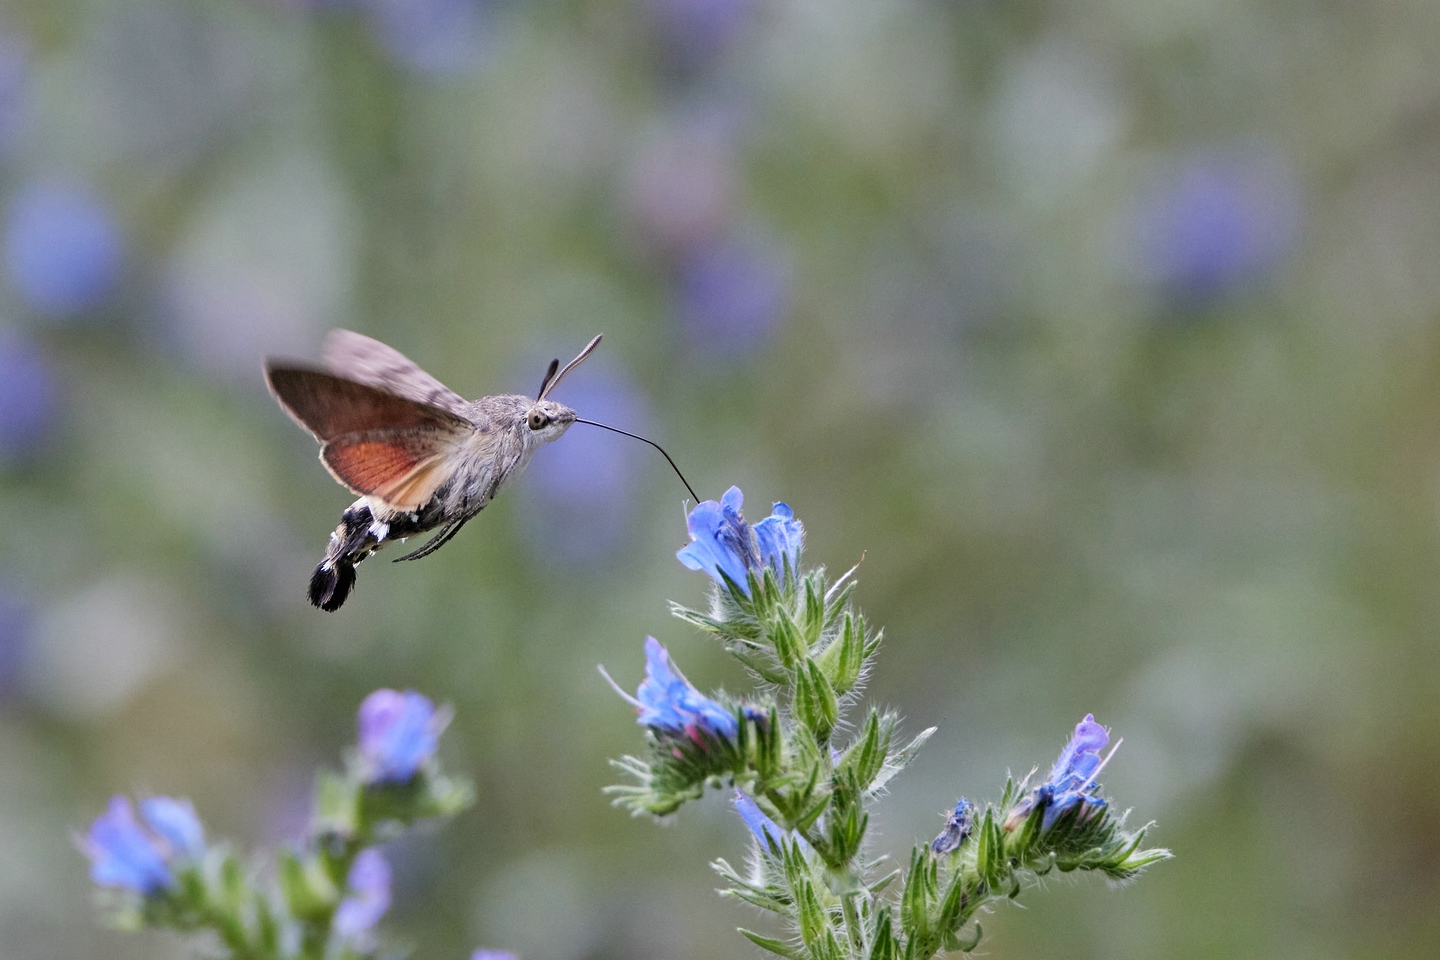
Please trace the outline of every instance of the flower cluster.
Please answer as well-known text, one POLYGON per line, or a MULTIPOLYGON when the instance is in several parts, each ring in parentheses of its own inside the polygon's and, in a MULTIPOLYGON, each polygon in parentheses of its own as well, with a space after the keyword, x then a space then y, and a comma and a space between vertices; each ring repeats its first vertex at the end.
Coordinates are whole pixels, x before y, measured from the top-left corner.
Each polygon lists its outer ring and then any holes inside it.
POLYGON ((121 795, 111 799, 106 812, 93 822, 85 838, 84 851, 91 860, 91 880, 99 885, 129 890, 144 896, 154 896, 174 887, 176 883, 174 870, 198 864, 205 855, 204 829, 189 802, 159 795, 146 798, 139 803, 143 824, 137 820, 130 801, 121 795))
POLYGON ((962 797, 957 802, 952 812, 947 815, 945 826, 940 833, 931 843, 931 851, 938 856, 956 851, 970 835, 973 829, 974 805, 967 799, 962 797))
POLYGON ((637 709, 637 722, 663 737, 684 737, 703 747, 707 741, 734 739, 739 726, 735 713, 716 701, 703 695, 681 675, 663 646, 652 636, 645 640, 646 676, 633 697, 620 688, 602 668, 602 673, 620 695, 637 709))
POLYGON ((138 818, 129 799, 116 796, 90 827, 82 843, 95 884, 117 892, 115 921, 126 927, 163 926, 186 932, 217 934, 228 955, 263 960, 326 960, 375 956, 379 943, 376 927, 391 903, 391 870, 376 844, 422 818, 455 815, 472 801, 471 787, 444 777, 434 756, 449 716, 415 691, 378 690, 365 699, 358 712, 358 746, 346 775, 322 774, 318 781, 313 823, 301 845, 276 852, 275 890, 258 889, 247 870, 225 844, 207 845, 203 826, 189 801, 154 795, 140 801, 138 818))
POLYGON ((359 751, 365 782, 372 784, 385 783, 403 783, 412 780, 437 749, 439 736, 448 724, 449 716, 438 712, 428 698, 414 691, 399 692, 380 688, 366 697, 359 710, 359 751))
POLYGON ((729 886, 721 892, 779 915, 790 923, 792 936, 780 940, 742 929, 754 945, 790 960, 931 958, 944 951, 972 951, 982 938, 976 912, 1021 893, 1025 882, 1055 869, 1097 871, 1114 879, 1128 879, 1169 853, 1139 848, 1145 831, 1126 833, 1100 794, 1096 780, 1108 759, 1100 756, 1110 736, 1090 715, 1080 723, 1046 780, 1032 789, 1007 785, 1000 804, 982 806, 962 797, 947 814, 939 836, 914 848, 903 882, 884 894, 890 878, 870 876, 875 865, 863 855, 871 806, 934 730, 899 744, 897 715, 871 708, 863 722, 847 725, 842 714, 878 651, 880 638, 850 604, 853 570, 831 584, 821 570, 800 570, 804 528, 784 502, 753 527, 743 519, 741 490, 733 487, 718 501, 703 501, 687 517, 692 542, 676 554, 685 567, 707 573, 717 584, 710 614, 673 605, 674 615, 720 639, 775 699, 774 706, 734 709, 703 694, 680 675, 657 640, 646 640, 647 675, 633 697, 615 687, 637 710, 639 723, 652 733, 649 758, 625 757, 614 764, 635 781, 606 790, 633 813, 668 814, 712 787, 731 787, 737 812, 754 839, 751 870, 744 876, 720 860, 714 866, 729 886), (714 746, 728 750, 725 764, 706 763, 714 746), (848 744, 833 741, 846 729, 854 732, 848 744))
POLYGON ((696 506, 688 516, 688 528, 692 542, 677 553, 678 559, 689 569, 706 572, 723 588, 740 591, 745 596, 750 596, 749 575, 770 569, 779 577, 793 579, 798 572, 799 558, 803 543, 803 527, 788 504, 781 502, 774 503, 771 515, 752 527, 744 519, 741 513, 743 495, 739 488, 732 485, 719 502, 705 501, 696 506))
POLYGON ((1049 831, 1064 813, 1076 810, 1075 819, 1080 822, 1087 821, 1106 808, 1106 801, 1098 796, 1097 776, 1109 760, 1109 755, 1102 760, 1099 754, 1109 743, 1109 733, 1089 714, 1076 727, 1074 733, 1045 781, 1031 790, 1011 808, 1003 825, 1008 832, 1018 827, 1037 809, 1043 810, 1041 828, 1049 831))

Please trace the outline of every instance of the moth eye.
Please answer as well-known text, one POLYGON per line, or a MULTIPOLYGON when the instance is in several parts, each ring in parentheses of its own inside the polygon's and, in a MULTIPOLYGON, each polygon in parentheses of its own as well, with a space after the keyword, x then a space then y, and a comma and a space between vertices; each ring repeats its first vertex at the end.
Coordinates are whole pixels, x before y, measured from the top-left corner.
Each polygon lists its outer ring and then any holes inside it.
POLYGON ((529 414, 528 421, 529 428, 533 430, 539 430, 546 426, 550 421, 549 417, 538 411, 533 411, 529 414))

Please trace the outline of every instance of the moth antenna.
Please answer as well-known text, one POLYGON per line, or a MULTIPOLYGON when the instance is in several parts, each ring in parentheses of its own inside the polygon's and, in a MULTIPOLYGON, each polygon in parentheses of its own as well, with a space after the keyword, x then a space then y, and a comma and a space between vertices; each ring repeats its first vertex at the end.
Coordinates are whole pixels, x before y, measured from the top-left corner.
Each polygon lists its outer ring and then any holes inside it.
MULTIPOLYGON (((701 500, 681 472, 673 459, 659 444, 647 438, 601 423, 577 417, 574 422, 592 425, 645 442, 660 451, 697 503, 701 500)), ((592 341, 591 348, 599 340, 598 336, 595 341, 592 341)))
POLYGON ((559 361, 556 357, 551 362, 542 380, 537 396, 537 400, 543 399, 551 382, 554 377, 559 366, 559 361))
MULTIPOLYGON (((603 335, 596 335, 578 355, 555 374, 553 378, 548 375, 536 400, 543 400, 560 382, 564 377, 588 357, 598 345, 603 335)), ((555 364, 553 362, 550 370, 554 370, 555 364)))

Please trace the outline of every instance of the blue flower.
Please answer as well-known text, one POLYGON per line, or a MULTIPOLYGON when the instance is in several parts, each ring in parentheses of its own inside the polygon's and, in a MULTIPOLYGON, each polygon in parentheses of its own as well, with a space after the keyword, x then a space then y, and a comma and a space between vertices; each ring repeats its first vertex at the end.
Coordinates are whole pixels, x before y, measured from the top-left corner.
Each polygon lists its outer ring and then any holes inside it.
POLYGON ((406 68, 425 74, 440 75, 459 73, 479 65, 493 40, 496 26, 484 0, 362 0, 370 15, 372 32, 383 49, 396 61, 406 68))
POLYGON ((472 955, 471 960, 518 960, 518 956, 510 952, 481 949, 475 951, 472 955))
POLYGON ((958 849, 961 844, 970 834, 973 827, 973 817, 974 805, 967 799, 962 797, 957 802, 953 811, 947 815, 945 825, 940 834, 932 841, 931 848, 936 855, 946 854, 958 849))
POLYGON ((1292 167, 1284 157, 1262 146, 1258 149, 1209 150, 1184 158, 1152 195, 1141 200, 1137 210, 1135 238, 1142 276, 1173 308, 1184 310, 1207 308, 1273 279, 1293 253, 1301 238, 1302 202, 1292 167))
POLYGON ((373 928, 391 905, 391 870, 386 860, 377 850, 370 848, 360 852, 356 857, 347 876, 348 895, 342 899, 335 911, 332 922, 332 931, 342 942, 364 951, 371 941, 373 928))
POLYGON ((439 736, 449 719, 439 714, 429 699, 414 691, 399 692, 381 688, 366 697, 359 709, 359 747, 364 779, 369 784, 408 782, 436 752, 439 736))
POLYGON ((1044 806, 1042 829, 1047 830, 1066 812, 1079 806, 1079 820, 1087 820, 1106 807, 1106 801, 1098 796, 1096 778, 1120 743, 1102 760, 1099 752, 1109 744, 1109 735, 1105 728, 1096 722, 1091 714, 1079 723, 1045 782, 1033 789, 1011 808, 1004 825, 1007 830, 1015 830, 1040 804, 1044 806))
POLYGON ((778 846, 781 839, 787 834, 766 815, 750 797, 737 788, 735 792, 734 805, 740 816, 762 847, 773 845, 778 846))
POLYGON ((789 281, 783 258, 765 242, 741 235, 704 244, 692 252, 682 265, 678 281, 676 310, 687 336, 694 345, 708 354, 734 356, 755 352, 769 340, 783 321, 789 298, 789 281))
POLYGON ((803 542, 803 527, 787 504, 776 502, 772 514, 752 529, 741 514, 743 495, 738 487, 732 486, 719 501, 705 501, 697 505, 688 516, 687 523, 692 542, 677 552, 677 557, 688 569, 704 571, 725 588, 727 579, 748 596, 749 591, 747 573, 769 567, 782 577, 786 572, 786 561, 792 577, 798 570, 799 555, 803 542))
POLYGON ((669 48, 669 53, 682 64, 702 65, 731 49, 743 36, 754 20, 756 5, 754 0, 652 0, 651 9, 662 38, 669 48))
POLYGON ((0 468, 10 462, 24 459, 42 445, 49 434, 54 420, 57 393, 54 375, 43 354, 25 339, 0 331, 0 468))
POLYGON ((141 810, 145 825, 137 821, 130 801, 120 795, 111 799, 106 812, 94 820, 84 842, 84 852, 92 860, 91 880, 99 885, 128 889, 146 896, 157 895, 174 886, 175 879, 171 866, 179 863, 198 860, 205 853, 203 829, 190 803, 165 797, 152 797, 142 801, 141 810))
POLYGON ((738 734, 738 723, 733 712, 721 704, 704 696, 685 679, 674 666, 665 648, 652 637, 647 637, 645 644, 646 658, 646 677, 632 698, 602 668, 601 672, 621 696, 637 708, 639 723, 657 733, 677 737, 686 737, 703 746, 706 739, 732 739, 738 734))
POLYGON ((762 562, 779 572, 790 571, 792 575, 798 570, 799 555, 803 546, 803 525, 795 519, 793 509, 783 502, 776 502, 773 506, 771 515, 754 526, 754 533, 757 541, 762 562))
POLYGON ((98 306, 107 300, 119 283, 122 266, 122 241, 119 227, 108 207, 82 189, 56 185, 35 185, 23 191, 11 203, 5 225, 5 262, 13 286, 24 302, 39 313, 61 318, 73 316, 98 306))
POLYGON ((188 800, 178 800, 163 796, 152 796, 140 801, 141 816, 149 826, 165 843, 173 856, 197 861, 203 857, 205 850, 204 829, 196 814, 192 803, 188 800))

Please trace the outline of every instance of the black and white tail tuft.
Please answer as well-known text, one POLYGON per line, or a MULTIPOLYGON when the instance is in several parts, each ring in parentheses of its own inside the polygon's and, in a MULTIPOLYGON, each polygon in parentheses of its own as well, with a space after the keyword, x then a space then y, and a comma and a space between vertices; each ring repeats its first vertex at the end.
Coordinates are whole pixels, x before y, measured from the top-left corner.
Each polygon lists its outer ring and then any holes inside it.
POLYGON ((313 605, 327 612, 332 612, 340 608, 348 597, 356 581, 356 566, 373 552, 379 544, 370 509, 362 503, 357 503, 345 511, 340 524, 331 535, 324 559, 316 567, 309 585, 308 598, 313 605))

